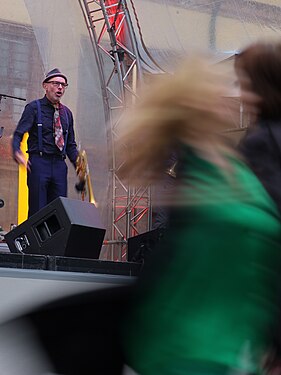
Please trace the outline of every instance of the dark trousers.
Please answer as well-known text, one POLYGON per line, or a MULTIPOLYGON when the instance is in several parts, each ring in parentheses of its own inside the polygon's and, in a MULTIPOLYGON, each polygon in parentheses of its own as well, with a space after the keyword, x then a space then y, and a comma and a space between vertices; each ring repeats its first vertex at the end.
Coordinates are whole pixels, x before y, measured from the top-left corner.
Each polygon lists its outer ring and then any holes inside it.
POLYGON ((29 207, 28 218, 32 215, 48 204, 59 196, 66 197, 67 195, 67 166, 64 159, 62 157, 51 155, 50 156, 44 155, 43 156, 37 155, 30 155, 29 158, 31 171, 27 174, 27 183, 29 190, 29 207))

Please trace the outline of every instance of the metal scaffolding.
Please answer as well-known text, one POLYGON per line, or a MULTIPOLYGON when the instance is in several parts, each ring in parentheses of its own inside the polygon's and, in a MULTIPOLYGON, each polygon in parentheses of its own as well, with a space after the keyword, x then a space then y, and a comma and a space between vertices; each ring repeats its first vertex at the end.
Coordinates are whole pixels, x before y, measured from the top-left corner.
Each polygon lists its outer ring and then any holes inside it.
POLYGON ((124 261, 127 257, 127 238, 149 230, 151 225, 151 194, 149 186, 131 187, 121 179, 118 173, 124 161, 117 153, 114 146, 119 134, 119 125, 124 109, 132 105, 137 96, 135 91, 142 84, 143 74, 130 14, 125 0, 79 0, 89 32, 98 67, 103 95, 103 99, 106 121, 109 127, 108 142, 111 154, 109 167, 112 174, 112 183, 111 192, 112 196, 111 229, 110 237, 105 243, 111 246, 110 259, 124 261))

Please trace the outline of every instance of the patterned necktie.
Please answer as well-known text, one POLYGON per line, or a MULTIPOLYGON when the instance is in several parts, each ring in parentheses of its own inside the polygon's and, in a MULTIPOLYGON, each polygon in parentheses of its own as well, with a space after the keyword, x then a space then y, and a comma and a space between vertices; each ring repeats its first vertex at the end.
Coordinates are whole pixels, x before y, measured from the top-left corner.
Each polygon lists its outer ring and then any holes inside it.
POLYGON ((60 110, 60 105, 57 106, 59 107, 55 107, 54 118, 54 131, 55 143, 61 152, 62 151, 64 147, 64 144, 63 131, 60 119, 60 115, 59 108, 60 110))

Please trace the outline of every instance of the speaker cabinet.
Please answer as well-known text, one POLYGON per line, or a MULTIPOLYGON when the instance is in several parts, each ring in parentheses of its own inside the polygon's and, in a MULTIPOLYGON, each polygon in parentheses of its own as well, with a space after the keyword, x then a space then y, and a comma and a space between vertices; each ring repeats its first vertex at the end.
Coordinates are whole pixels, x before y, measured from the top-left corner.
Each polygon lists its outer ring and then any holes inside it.
POLYGON ((128 261, 131 262, 143 263, 149 255, 150 255, 154 248, 163 236, 164 232, 164 229, 156 229, 141 234, 133 237, 128 238, 128 261))
POLYGON ((98 210, 92 203, 61 197, 59 197, 36 213, 27 220, 5 235, 5 238, 11 252, 16 253, 37 254, 96 259, 99 257, 105 234, 105 229, 101 223, 98 210))

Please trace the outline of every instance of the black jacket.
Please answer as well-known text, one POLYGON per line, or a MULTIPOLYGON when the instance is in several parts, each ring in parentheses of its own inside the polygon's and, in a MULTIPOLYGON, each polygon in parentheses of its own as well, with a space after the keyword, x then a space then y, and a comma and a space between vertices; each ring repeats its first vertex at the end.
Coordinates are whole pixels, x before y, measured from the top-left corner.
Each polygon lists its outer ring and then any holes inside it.
POLYGON ((246 162, 260 180, 278 207, 280 214, 281 212, 281 119, 280 122, 276 121, 261 121, 254 127, 249 129, 239 145, 239 150, 244 157, 246 162))

